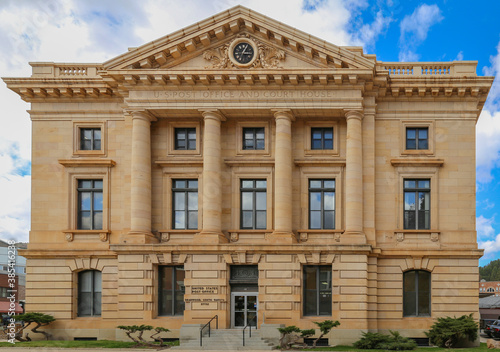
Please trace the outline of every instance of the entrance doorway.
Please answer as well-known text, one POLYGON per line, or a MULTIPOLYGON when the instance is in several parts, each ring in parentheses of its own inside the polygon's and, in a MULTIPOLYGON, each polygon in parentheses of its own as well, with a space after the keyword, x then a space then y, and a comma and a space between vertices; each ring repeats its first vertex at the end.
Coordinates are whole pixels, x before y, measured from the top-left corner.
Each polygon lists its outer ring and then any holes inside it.
POLYGON ((230 306, 231 328, 243 328, 248 325, 254 327, 258 327, 258 269, 257 265, 233 265, 230 269, 230 279, 229 281, 231 289, 231 304, 230 306))
POLYGON ((231 292, 231 305, 232 309, 231 324, 232 328, 242 328, 249 325, 256 328, 258 321, 257 323, 258 302, 257 293, 253 292, 231 292))

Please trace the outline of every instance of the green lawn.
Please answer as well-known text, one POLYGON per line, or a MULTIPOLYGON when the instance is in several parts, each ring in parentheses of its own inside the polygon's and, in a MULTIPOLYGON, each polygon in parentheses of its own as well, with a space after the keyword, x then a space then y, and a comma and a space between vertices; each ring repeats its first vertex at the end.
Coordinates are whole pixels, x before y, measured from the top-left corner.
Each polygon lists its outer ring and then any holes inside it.
MULTIPOLYGON (((432 347, 420 347, 414 350, 414 352, 451 352, 449 351, 458 352, 484 352, 489 351, 485 343, 481 343, 479 347, 469 348, 463 348, 451 349, 432 347)), ((305 349, 302 351, 342 351, 363 352, 371 352, 386 351, 384 350, 370 350, 356 349, 351 346, 336 346, 334 347, 318 347, 314 349, 305 349)))
MULTIPOLYGON (((69 348, 141 348, 141 346, 138 346, 133 342, 113 341, 105 340, 100 340, 96 341, 40 341, 18 342, 18 341, 14 344, 7 342, 0 342, 0 347, 46 347, 69 348)), ((178 342, 169 343, 165 343, 165 345, 178 345, 178 342)))

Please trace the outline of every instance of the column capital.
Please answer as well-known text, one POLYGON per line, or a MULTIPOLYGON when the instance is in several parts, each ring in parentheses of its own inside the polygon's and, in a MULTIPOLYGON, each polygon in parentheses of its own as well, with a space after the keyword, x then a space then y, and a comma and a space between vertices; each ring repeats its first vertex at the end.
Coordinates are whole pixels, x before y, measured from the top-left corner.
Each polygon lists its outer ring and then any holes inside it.
POLYGON ((349 110, 345 112, 345 114, 346 120, 353 119, 357 119, 361 121, 363 119, 364 115, 363 111, 361 110, 349 110))
POLYGON ((290 109, 271 109, 271 113, 272 111, 276 120, 281 119, 286 119, 290 121, 295 121, 295 118, 290 109))
POLYGON ((126 110, 127 113, 131 115, 133 119, 142 119, 148 121, 148 122, 157 121, 157 118, 149 112, 145 110, 126 110))
POLYGON ((197 111, 200 111, 202 115, 205 120, 210 119, 216 120, 220 122, 225 121, 226 121, 226 117, 217 109, 201 109, 197 111))

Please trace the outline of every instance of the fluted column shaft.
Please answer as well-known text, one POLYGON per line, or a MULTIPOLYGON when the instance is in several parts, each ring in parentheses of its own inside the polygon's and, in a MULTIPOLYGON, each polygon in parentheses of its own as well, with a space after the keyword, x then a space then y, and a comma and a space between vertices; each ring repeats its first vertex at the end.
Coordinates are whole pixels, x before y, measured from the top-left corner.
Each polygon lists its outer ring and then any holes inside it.
POLYGON ((363 232, 363 190, 362 135, 362 125, 363 113, 359 111, 346 111, 347 127, 346 156, 346 184, 345 188, 346 192, 346 233, 350 233, 354 234, 363 232))
POLYGON ((276 122, 275 162, 275 206, 274 210, 275 216, 275 233, 292 234, 292 168, 293 164, 292 155, 292 122, 294 119, 293 115, 287 110, 275 110, 274 114, 276 122))
POLYGON ((132 140, 131 163, 131 233, 151 235, 151 137, 150 130, 151 120, 149 115, 145 112, 132 112, 132 140))
POLYGON ((222 208, 221 169, 221 122, 225 120, 222 114, 216 111, 203 111, 204 123, 203 155, 204 159, 203 166, 203 209, 202 234, 222 234, 222 220, 221 222, 222 208))

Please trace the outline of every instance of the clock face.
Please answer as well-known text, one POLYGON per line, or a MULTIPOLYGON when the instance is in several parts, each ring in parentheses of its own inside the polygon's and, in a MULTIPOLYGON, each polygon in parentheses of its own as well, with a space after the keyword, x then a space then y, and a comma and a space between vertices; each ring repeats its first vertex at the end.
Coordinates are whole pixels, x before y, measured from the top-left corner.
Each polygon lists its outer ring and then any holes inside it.
POLYGON ((233 56, 236 61, 241 64, 246 64, 250 62, 254 57, 254 49, 252 45, 249 43, 244 41, 239 43, 234 47, 233 52, 233 56))

